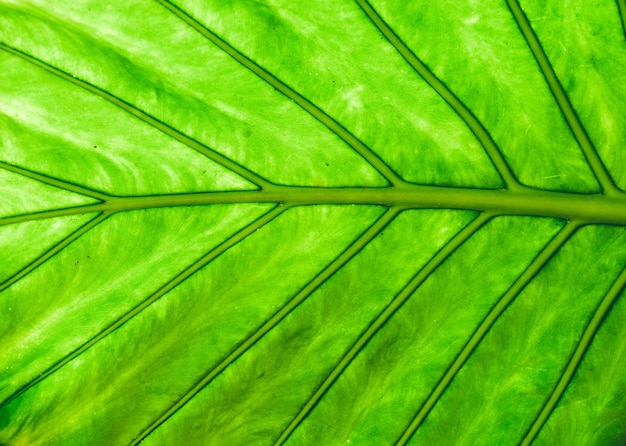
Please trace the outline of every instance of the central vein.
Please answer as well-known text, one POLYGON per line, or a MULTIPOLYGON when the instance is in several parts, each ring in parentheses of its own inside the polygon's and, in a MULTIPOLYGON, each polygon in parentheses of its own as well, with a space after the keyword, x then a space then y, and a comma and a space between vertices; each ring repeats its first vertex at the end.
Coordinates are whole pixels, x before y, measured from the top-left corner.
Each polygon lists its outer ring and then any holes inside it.
POLYGON ((315 188, 309 187, 275 186, 259 191, 241 191, 112 198, 102 204, 92 206, 102 211, 119 211, 145 208, 213 204, 265 202, 273 202, 294 205, 339 204, 365 204, 395 206, 409 209, 430 208, 453 209, 467 209, 490 212, 496 214, 545 216, 576 220, 586 223, 613 224, 626 225, 626 198, 544 191, 525 188, 515 191, 404 185, 400 187, 376 188, 315 188))
POLYGON ((0 218, 0 225, 4 225, 49 218, 95 212, 115 212, 164 207, 209 205, 214 204, 274 203, 292 206, 340 204, 380 205, 404 209, 461 209, 488 212, 492 215, 520 215, 553 217, 576 221, 581 224, 603 224, 626 225, 626 194, 621 193, 617 196, 593 195, 535 190, 521 186, 514 190, 494 190, 414 185, 405 183, 399 186, 382 188, 363 187, 329 188, 272 185, 262 190, 213 192, 127 197, 105 196, 100 203, 0 218))

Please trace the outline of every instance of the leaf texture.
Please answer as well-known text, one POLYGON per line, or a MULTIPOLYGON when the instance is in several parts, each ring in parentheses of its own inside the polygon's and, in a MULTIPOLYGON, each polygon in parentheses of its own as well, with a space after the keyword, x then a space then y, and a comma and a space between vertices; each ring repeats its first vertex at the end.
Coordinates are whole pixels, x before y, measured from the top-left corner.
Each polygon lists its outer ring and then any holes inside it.
POLYGON ((622 0, 436 2, 385 0, 294 1, 134 0, 130 2, 2 0, 0 10, 0 445, 212 444, 589 445, 617 445, 626 442, 626 303, 626 124, 626 6, 622 0))

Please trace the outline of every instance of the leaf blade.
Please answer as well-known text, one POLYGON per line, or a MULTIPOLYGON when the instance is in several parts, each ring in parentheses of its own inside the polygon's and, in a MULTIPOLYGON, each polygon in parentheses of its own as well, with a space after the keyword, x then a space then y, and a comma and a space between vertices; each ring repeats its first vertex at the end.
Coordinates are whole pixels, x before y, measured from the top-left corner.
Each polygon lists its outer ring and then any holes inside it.
POLYGON ((622 142, 626 141, 619 119, 626 103, 619 61, 626 61, 621 0, 598 0, 575 6, 531 1, 511 2, 527 32, 524 37, 506 3, 399 2, 395 0, 301 2, 180 0, 175 3, 133 2, 113 5, 91 0, 60 2, 1 0, 0 42, 14 50, 0 52, 0 188, 8 198, 0 200, 0 309, 5 316, 0 320, 0 396, 0 443, 99 444, 105 442, 204 443, 297 443, 376 442, 505 443, 521 441, 526 431, 543 443, 558 437, 604 444, 624 437, 619 422, 623 342, 613 336, 622 317, 618 277, 626 262, 622 240, 626 217, 622 142), (571 116, 562 113, 543 77, 547 69, 563 95, 571 116), (237 176, 236 167, 266 182, 256 185, 237 176), (162 124, 163 131, 131 114, 135 110, 162 124), (586 148, 588 163, 568 127, 568 121, 586 148), (185 144, 186 138, 209 150, 204 155, 185 144), (473 232, 462 223, 480 213, 473 232), (503 190, 498 171, 514 185, 503 190))

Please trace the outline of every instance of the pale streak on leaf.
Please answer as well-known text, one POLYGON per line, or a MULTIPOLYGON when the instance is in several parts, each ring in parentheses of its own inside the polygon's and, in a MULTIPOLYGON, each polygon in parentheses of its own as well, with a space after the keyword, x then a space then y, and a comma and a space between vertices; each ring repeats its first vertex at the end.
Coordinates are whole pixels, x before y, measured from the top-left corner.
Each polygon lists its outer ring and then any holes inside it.
POLYGON ((578 222, 569 222, 561 230, 544 248, 493 307, 482 321, 428 397, 399 439, 396 445, 404 445, 408 443, 413 435, 438 401, 458 372, 465 364, 472 353, 498 319, 526 286, 565 243, 570 239, 580 226, 578 222))
POLYGON ((525 14, 517 0, 507 0, 507 4, 543 74, 558 105, 589 165, 604 193, 610 196, 618 196, 623 194, 614 183, 609 173, 604 165, 571 103, 556 74, 525 14))
POLYGON ((122 326, 152 304, 216 258, 254 232, 287 210, 290 206, 282 206, 278 205, 221 243, 188 267, 154 293, 141 302, 128 312, 120 317, 97 335, 77 348, 15 392, 4 401, 0 403, 0 409, 37 384, 79 356, 101 340, 122 326))
POLYGON ((348 366, 361 350, 376 334, 380 329, 409 298, 414 292, 450 255, 494 216, 488 213, 482 213, 458 233, 425 264, 421 269, 394 298, 385 309, 370 325, 349 349, 323 382, 285 429, 275 443, 275 445, 283 444, 291 435, 348 366))
POLYGON ((110 93, 87 82, 77 78, 47 63, 8 45, 0 42, 0 49, 20 58, 42 69, 92 93, 102 98, 115 105, 164 133, 219 164, 223 167, 231 171, 252 183, 262 188, 270 184, 267 180, 250 171, 246 168, 221 154, 209 148, 192 138, 179 131, 110 93))
POLYGON ((318 120, 356 151, 381 175, 393 186, 403 184, 404 180, 397 175, 385 162, 360 140, 334 119, 317 106, 259 65, 244 55, 221 38, 201 24, 187 13, 167 0, 155 0, 166 8, 242 65, 250 70, 262 79, 267 82, 318 120))
POLYGON ((110 195, 106 194, 58 179, 48 176, 4 162, 0 161, 0 168, 35 180, 67 191, 91 197, 100 200, 105 201, 111 197, 110 195))
POLYGON ((0 292, 7 288, 13 284, 61 251, 67 246, 84 234, 102 222, 112 214, 110 213, 101 213, 76 230, 52 247, 47 251, 43 253, 36 259, 0 284, 0 292))
POLYGON ((389 209, 335 259, 304 287, 286 304, 218 364, 209 371, 173 405, 136 437, 129 445, 134 446, 138 444, 193 398, 198 393, 229 366, 254 345, 261 338, 280 323, 287 315, 303 302, 328 279, 340 269, 383 230, 403 209, 399 207, 389 209))
POLYGON ((481 144, 504 182, 507 189, 515 189, 521 186, 507 163, 498 147, 482 124, 467 107, 405 44, 366 0, 355 0, 370 20, 402 56, 413 68, 449 105, 466 124, 481 144))
POLYGON ((626 286, 626 267, 620 274, 607 292, 594 313, 586 327, 567 365, 562 373, 558 382, 539 413, 522 440, 521 446, 528 446, 532 443, 565 392, 569 384, 573 378, 586 352, 591 344, 598 329, 626 286))

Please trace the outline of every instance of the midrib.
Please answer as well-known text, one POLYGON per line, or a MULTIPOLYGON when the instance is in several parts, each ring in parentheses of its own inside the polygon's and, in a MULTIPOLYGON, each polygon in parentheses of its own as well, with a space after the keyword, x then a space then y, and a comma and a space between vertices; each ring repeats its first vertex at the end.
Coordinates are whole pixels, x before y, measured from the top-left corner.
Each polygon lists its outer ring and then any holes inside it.
POLYGON ((396 187, 378 188, 328 188, 281 186, 273 185, 262 190, 196 193, 131 197, 107 197, 102 203, 48 211, 0 219, 0 225, 32 220, 91 212, 115 212, 151 208, 219 204, 250 203, 279 203, 291 205, 351 204, 382 205, 410 209, 463 209, 489 212, 495 215, 526 215, 552 217, 578 221, 583 224, 611 224, 626 225, 626 193, 619 196, 594 195, 560 192, 543 191, 522 187, 514 191, 426 186, 404 184, 396 187))

